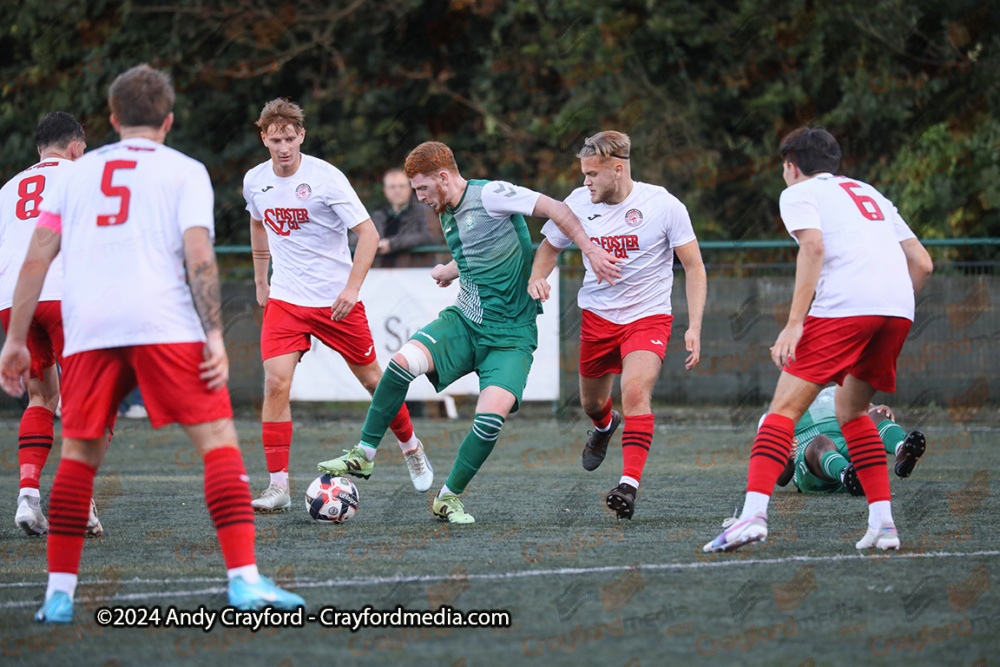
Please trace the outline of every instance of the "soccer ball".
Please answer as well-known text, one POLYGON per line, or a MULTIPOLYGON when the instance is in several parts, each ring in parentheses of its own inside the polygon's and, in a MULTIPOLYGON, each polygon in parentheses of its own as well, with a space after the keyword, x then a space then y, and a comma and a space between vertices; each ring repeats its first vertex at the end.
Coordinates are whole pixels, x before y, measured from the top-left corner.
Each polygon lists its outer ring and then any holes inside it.
POLYGON ((353 517, 358 507, 358 492, 355 486, 350 480, 343 477, 334 477, 328 474, 324 474, 314 480, 309 486, 305 494, 305 506, 310 516, 318 522, 342 523, 353 517))

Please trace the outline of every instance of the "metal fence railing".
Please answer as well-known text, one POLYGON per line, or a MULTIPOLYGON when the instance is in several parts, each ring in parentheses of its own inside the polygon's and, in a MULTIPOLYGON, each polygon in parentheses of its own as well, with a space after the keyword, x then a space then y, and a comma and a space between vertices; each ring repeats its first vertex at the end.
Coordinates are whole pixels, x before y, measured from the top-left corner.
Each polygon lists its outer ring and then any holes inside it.
MULTIPOLYGON (((766 403, 779 373, 770 360, 769 349, 787 318, 793 287, 795 247, 791 241, 701 242, 709 277, 709 294, 702 332, 702 360, 696 369, 685 372, 683 335, 688 320, 683 269, 677 264, 673 292, 674 329, 666 361, 653 393, 658 401, 674 404, 734 406, 734 414, 757 410, 766 403)), ((898 388, 894 401, 909 404, 947 406, 958 411, 994 403, 1000 388, 1000 318, 997 307, 1000 296, 1000 239, 943 239, 925 241, 936 263, 934 274, 917 300, 915 321, 898 363, 898 388)), ((231 357, 231 391, 235 406, 259 406, 264 388, 259 349, 261 311, 256 304, 250 246, 223 246, 216 248, 222 273, 227 346, 231 357)), ((579 252, 564 252, 561 257, 560 323, 561 333, 560 403, 568 408, 577 402, 580 312, 575 300, 584 275, 579 252)), ((446 247, 433 246, 414 249, 402 266, 429 266, 451 260, 446 247)), ((0 397, 0 409, 16 409, 16 400, 0 397)))

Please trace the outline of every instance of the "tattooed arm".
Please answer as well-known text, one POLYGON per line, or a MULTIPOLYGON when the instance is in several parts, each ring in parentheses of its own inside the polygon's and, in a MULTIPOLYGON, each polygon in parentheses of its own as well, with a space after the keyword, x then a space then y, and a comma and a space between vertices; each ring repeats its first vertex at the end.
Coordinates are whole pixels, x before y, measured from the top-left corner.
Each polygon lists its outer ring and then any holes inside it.
POLYGON ((196 311, 206 334, 207 340, 204 350, 204 362, 200 364, 201 378, 213 390, 224 388, 228 380, 229 363, 223 339, 223 328, 221 306, 221 289, 214 250, 208 229, 201 227, 191 227, 184 232, 184 244, 189 283, 196 311))

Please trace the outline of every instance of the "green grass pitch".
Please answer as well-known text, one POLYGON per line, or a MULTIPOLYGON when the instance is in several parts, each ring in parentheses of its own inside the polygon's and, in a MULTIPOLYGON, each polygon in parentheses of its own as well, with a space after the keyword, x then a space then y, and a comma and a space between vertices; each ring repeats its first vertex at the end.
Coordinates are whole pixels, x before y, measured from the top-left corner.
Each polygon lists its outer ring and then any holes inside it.
MULTIPOLYGON (((658 411, 658 423, 633 521, 620 523, 604 512, 602 496, 616 484, 621 468, 619 436, 600 469, 588 474, 579 464, 579 449, 588 424, 514 415, 508 422, 497 447, 463 499, 476 524, 450 527, 431 517, 428 494, 414 492, 395 443, 387 437, 371 480, 357 480, 361 507, 353 520, 341 526, 316 525, 305 512, 302 496, 319 460, 335 457, 357 441, 359 421, 297 423, 291 457, 294 499, 291 511, 257 518, 260 571, 302 594, 313 611, 325 605, 426 610, 448 603, 458 610, 509 609, 514 625, 505 629, 324 628, 236 630, 100 628, 93 617, 99 605, 174 605, 181 609, 224 606, 224 567, 204 501, 200 463, 181 430, 122 420, 94 488, 106 535, 85 545, 73 626, 37 626, 30 618, 44 596, 45 540, 27 538, 12 523, 17 483, 15 420, 4 423, 0 493, 7 515, 0 523, 0 665, 244 664, 248 665, 399 664, 458 666, 509 664, 681 665, 731 663, 745 665, 989 664, 1000 645, 998 498, 991 492, 1000 460, 995 414, 983 423, 952 423, 944 410, 924 416, 929 451, 908 480, 892 479, 894 512, 904 549, 890 556, 860 556, 853 548, 865 525, 865 501, 847 496, 807 496, 779 488, 772 501, 768 542, 728 555, 704 556, 700 546, 715 536, 742 496, 752 424, 735 431, 726 417, 714 421, 658 411)), ((417 420, 415 425, 436 470, 434 491, 442 484, 470 421, 417 420)), ((238 429, 255 496, 267 482, 258 423, 241 419, 238 429)), ((55 455, 43 473, 43 500, 55 472, 55 455)))

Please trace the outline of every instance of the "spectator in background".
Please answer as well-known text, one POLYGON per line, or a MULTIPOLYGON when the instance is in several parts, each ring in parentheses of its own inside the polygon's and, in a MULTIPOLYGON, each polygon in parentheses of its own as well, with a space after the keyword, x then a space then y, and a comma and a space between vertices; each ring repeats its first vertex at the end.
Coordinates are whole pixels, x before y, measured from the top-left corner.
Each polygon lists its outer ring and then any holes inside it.
POLYGON ((436 245, 444 243, 437 215, 426 205, 418 201, 403 170, 394 167, 385 173, 383 181, 383 190, 388 204, 373 213, 372 218, 380 237, 377 253, 373 267, 393 268, 405 265, 398 261, 402 253, 410 248, 422 245, 436 245))

